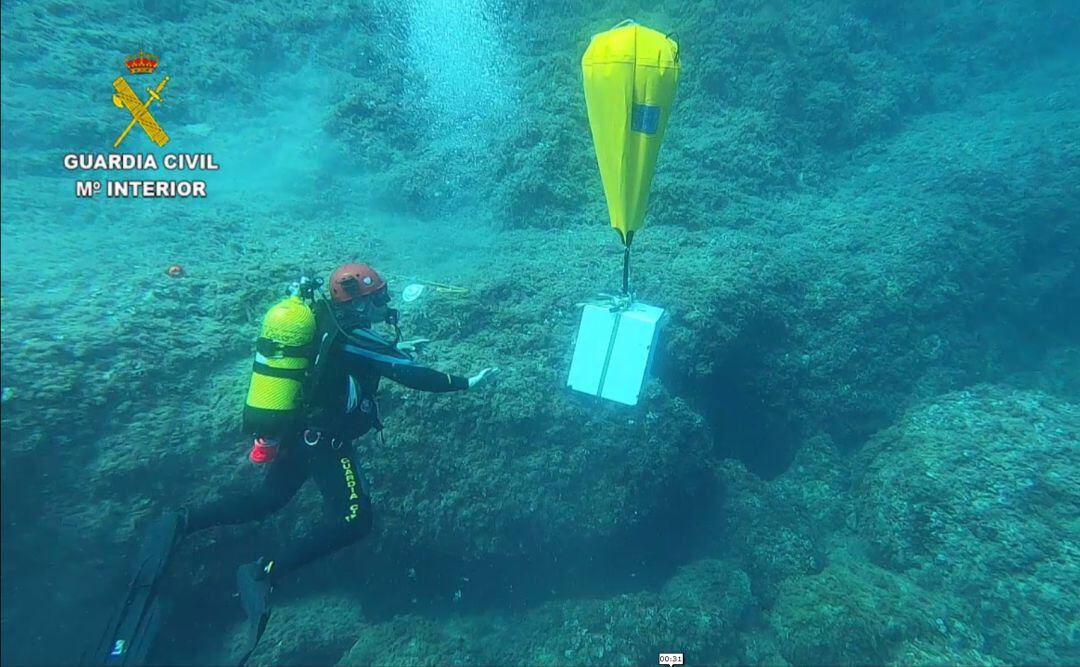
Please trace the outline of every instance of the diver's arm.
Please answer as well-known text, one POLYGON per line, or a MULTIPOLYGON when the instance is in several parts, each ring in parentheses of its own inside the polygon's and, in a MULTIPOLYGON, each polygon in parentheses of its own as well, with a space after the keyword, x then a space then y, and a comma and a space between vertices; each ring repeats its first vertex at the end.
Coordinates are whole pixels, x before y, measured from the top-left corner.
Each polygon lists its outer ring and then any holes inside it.
POLYGON ((386 377, 404 386, 421 391, 441 393, 467 390, 470 386, 467 378, 437 371, 428 367, 412 363, 408 365, 391 365, 379 371, 386 377))
POLYGON ((395 354, 389 350, 377 351, 350 343, 343 345, 344 358, 348 364, 375 370, 381 375, 407 387, 422 391, 439 393, 465 390, 469 388, 469 382, 467 378, 437 371, 428 367, 417 364, 399 353, 395 354))

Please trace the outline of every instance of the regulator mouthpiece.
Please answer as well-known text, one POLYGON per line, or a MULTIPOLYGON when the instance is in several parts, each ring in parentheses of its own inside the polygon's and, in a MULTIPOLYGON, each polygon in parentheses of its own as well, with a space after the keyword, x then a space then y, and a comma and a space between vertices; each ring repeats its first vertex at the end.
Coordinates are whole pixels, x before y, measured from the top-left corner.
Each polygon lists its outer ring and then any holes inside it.
POLYGON ((289 294, 293 296, 298 296, 307 300, 313 300, 317 290, 323 286, 323 280, 317 277, 313 278, 302 274, 298 280, 290 284, 289 289, 289 294))

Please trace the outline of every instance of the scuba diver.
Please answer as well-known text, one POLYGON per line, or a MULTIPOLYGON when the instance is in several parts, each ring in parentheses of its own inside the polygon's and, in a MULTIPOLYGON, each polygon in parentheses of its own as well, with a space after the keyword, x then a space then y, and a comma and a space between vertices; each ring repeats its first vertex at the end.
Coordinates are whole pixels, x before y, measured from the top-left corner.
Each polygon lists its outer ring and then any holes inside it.
POLYGON ((270 594, 277 580, 300 567, 364 538, 372 528, 371 501, 352 446, 356 439, 383 426, 376 397, 382 377, 410 388, 430 392, 465 391, 486 383, 497 370, 489 367, 470 377, 451 375, 416 363, 410 354, 424 339, 401 343, 397 311, 389 306, 388 284, 368 265, 349 262, 335 270, 330 279, 330 298, 315 293, 323 283, 303 277, 291 287, 291 295, 267 311, 257 343, 253 372, 244 411, 244 430, 254 438, 248 459, 269 469, 260 487, 235 490, 216 501, 172 512, 152 524, 138 554, 138 566, 120 613, 110 625, 92 660, 97 664, 140 664, 146 659, 164 614, 156 591, 174 548, 184 536, 215 526, 240 524, 262 519, 285 507, 309 477, 316 481, 324 501, 324 516, 318 526, 289 544, 238 568, 237 581, 241 603, 251 622, 245 652, 239 664, 244 664, 262 635, 270 614, 270 594), (385 323, 395 331, 393 339, 379 334, 372 326, 385 323))

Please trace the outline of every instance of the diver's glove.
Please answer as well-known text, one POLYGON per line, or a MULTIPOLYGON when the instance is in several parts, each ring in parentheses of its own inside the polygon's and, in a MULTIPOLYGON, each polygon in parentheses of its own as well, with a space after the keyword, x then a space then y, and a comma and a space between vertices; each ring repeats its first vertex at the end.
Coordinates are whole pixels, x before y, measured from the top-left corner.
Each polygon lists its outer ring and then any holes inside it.
POLYGON ((430 342, 430 339, 422 338, 411 340, 398 343, 397 349, 408 352, 418 352, 422 346, 430 342))
POLYGON ((470 390, 477 386, 490 381, 491 377, 498 372, 498 367, 489 367, 482 370, 468 379, 468 386, 470 390))

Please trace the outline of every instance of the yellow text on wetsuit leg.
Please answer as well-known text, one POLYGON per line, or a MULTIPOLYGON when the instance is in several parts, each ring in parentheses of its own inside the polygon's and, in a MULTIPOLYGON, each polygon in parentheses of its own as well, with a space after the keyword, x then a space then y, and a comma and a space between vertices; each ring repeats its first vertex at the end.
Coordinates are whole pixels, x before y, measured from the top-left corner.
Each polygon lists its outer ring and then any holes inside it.
MULTIPOLYGON (((346 484, 350 493, 349 500, 354 501, 358 500, 359 496, 356 489, 357 485, 357 481, 350 458, 346 457, 341 457, 341 462, 344 472, 346 484)), ((350 522, 356 519, 358 515, 359 504, 353 501, 349 507, 349 512, 345 518, 346 522, 350 522)))

